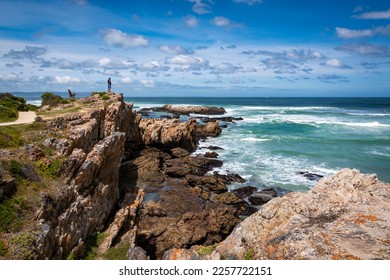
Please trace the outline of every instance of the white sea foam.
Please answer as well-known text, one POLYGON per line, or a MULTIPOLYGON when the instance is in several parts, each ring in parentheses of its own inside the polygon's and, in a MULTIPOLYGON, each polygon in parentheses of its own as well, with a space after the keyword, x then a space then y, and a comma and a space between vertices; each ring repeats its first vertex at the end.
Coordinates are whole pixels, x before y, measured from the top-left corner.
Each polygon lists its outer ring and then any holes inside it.
POLYGON ((29 100, 31 101, 27 101, 27 103, 33 105, 37 106, 41 106, 41 100, 29 100))
POLYGON ((256 142, 262 142, 271 141, 271 139, 258 138, 252 137, 248 137, 240 139, 243 141, 256 142))

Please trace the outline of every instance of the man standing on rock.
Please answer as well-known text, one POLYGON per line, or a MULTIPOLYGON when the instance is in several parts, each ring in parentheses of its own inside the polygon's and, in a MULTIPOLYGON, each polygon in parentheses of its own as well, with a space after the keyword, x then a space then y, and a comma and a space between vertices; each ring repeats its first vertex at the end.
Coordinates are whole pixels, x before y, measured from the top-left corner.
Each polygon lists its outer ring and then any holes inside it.
POLYGON ((109 78, 107 82, 108 84, 108 93, 111 93, 111 78, 109 78))

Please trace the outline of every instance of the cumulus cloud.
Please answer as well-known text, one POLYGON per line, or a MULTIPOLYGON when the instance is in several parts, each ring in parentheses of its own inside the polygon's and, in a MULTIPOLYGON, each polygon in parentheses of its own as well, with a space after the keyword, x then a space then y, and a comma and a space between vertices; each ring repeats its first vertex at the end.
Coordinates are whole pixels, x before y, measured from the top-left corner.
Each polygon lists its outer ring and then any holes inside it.
POLYGON ((241 27, 241 24, 235 22, 225 17, 219 16, 215 17, 214 18, 212 21, 213 24, 219 27, 241 27))
POLYGON ((204 59, 199 57, 194 56, 182 55, 176 55, 178 56, 170 57, 166 58, 166 63, 170 64, 185 65, 195 64, 199 65, 203 65, 208 63, 207 60, 204 59))
POLYGON ((132 83, 133 79, 130 77, 122 77, 121 80, 122 83, 132 83))
POLYGON ((141 82, 139 83, 146 87, 155 87, 155 83, 154 81, 149 79, 147 80, 148 79, 145 79, 138 81, 141 82))
POLYGON ((239 70, 244 69, 240 66, 236 66, 230 63, 221 63, 210 67, 210 74, 218 74, 216 75, 223 74, 230 74, 235 73, 239 70))
POLYGON ((310 61, 323 61, 327 58, 321 52, 309 49, 294 49, 286 51, 278 52, 274 52, 266 50, 260 50, 256 51, 250 50, 242 52, 242 54, 253 56, 257 56, 266 57, 261 60, 264 70, 270 70, 277 74, 294 74, 298 71, 304 71, 306 74, 309 68, 303 64, 310 61))
POLYGON ((25 46, 24 50, 16 51, 12 49, 7 53, 3 55, 4 58, 17 59, 28 59, 34 62, 34 61, 39 60, 39 57, 47 53, 47 49, 45 47, 25 46))
POLYGON ((346 28, 336 27, 336 32, 338 36, 339 37, 345 39, 362 38, 366 37, 370 37, 379 35, 384 36, 390 36, 390 24, 387 24, 389 25, 376 27, 375 28, 359 30, 351 29, 346 28))
POLYGON ((165 46, 160 46, 158 49, 163 52, 165 53, 177 55, 184 54, 191 54, 194 52, 191 50, 187 49, 180 46, 175 46, 163 45, 165 46))
POLYGON ((55 76, 52 82, 56 84, 63 84, 74 83, 78 83, 82 82, 82 79, 74 77, 66 76, 55 76))
POLYGON ((352 67, 347 65, 343 63, 339 60, 335 58, 331 59, 330 59, 325 62, 324 65, 335 68, 346 69, 351 69, 352 67))
POLYGON ((201 15, 205 14, 212 13, 212 9, 210 5, 210 4, 214 4, 212 0, 186 0, 189 2, 194 3, 192 7, 193 12, 194 12, 201 15))
POLYGON ((358 15, 353 16, 354 18, 361 19, 390 19, 390 9, 386 11, 380 11, 368 12, 358 15))
POLYGON ((149 45, 149 40, 143 36, 141 35, 128 34, 116 29, 104 29, 103 31, 102 29, 103 38, 108 44, 113 46, 115 47, 119 47, 125 50, 128 50, 129 48, 146 47, 149 45))
POLYGON ((184 16, 184 21, 187 26, 194 27, 198 25, 198 20, 195 16, 189 15, 185 17, 184 16))
POLYGON ((23 75, 23 72, 16 73, 12 72, 13 73, 8 73, 0 75, 0 81, 5 82, 11 82, 20 81, 23 75))
POLYGON ((247 4, 251 6, 255 4, 259 4, 263 3, 263 0, 232 0, 232 2, 239 3, 243 3, 247 4))
POLYGON ((353 54, 354 54, 377 57, 390 57, 390 47, 385 45, 380 45, 364 43, 360 43, 362 44, 348 44, 339 46, 334 48, 335 50, 353 54))

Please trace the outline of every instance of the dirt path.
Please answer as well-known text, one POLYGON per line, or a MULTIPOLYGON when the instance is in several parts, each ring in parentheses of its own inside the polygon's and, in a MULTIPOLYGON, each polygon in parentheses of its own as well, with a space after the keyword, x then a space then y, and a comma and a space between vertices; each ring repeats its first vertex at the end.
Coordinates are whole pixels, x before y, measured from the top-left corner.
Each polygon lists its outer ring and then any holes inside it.
POLYGON ((31 112, 19 112, 19 118, 15 121, 14 122, 0 123, 0 126, 6 126, 20 124, 24 124, 33 123, 35 120, 36 116, 37 116, 35 112, 29 111, 31 112))

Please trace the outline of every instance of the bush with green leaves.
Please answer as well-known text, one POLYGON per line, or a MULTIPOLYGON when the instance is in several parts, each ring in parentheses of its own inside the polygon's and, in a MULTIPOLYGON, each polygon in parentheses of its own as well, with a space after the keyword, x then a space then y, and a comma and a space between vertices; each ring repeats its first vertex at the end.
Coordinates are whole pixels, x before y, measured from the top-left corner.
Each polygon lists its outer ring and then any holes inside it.
POLYGON ((8 93, 0 93, 0 122, 10 122, 16 120, 18 117, 18 111, 28 111, 28 107, 25 99, 20 97, 14 96, 12 94, 8 93))
POLYGON ((44 106, 48 105, 50 107, 54 107, 64 103, 68 103, 67 101, 60 96, 50 92, 46 92, 41 95, 42 102, 41 105, 44 106))

